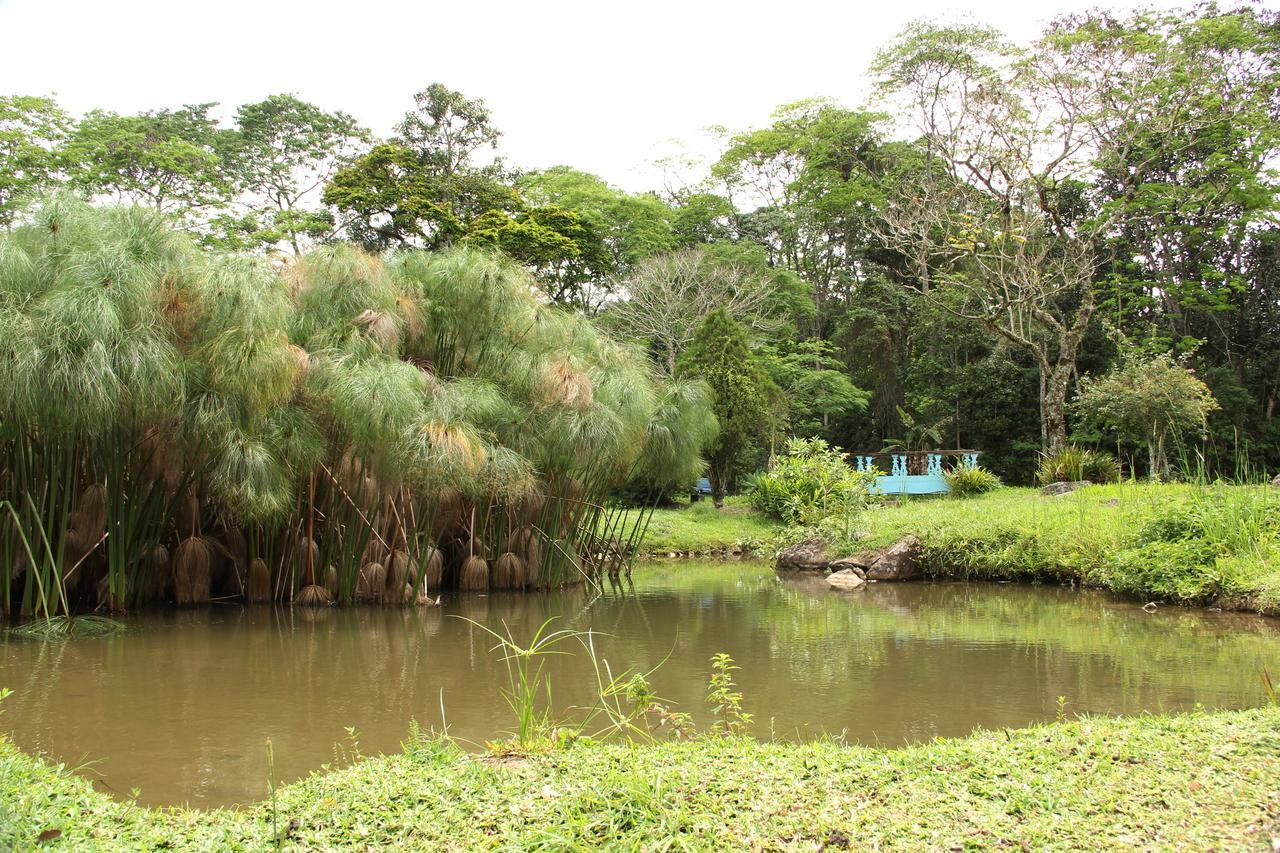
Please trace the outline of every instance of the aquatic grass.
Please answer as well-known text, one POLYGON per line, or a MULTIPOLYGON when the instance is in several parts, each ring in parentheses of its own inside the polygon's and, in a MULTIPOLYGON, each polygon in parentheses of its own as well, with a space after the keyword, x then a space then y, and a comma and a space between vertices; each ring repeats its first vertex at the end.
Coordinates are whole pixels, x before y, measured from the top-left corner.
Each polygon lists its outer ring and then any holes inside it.
POLYGON ((557 647, 563 642, 580 637, 582 632, 564 629, 549 630, 554 619, 545 619, 525 644, 517 643, 509 626, 503 621, 504 633, 500 633, 479 622, 463 616, 454 616, 491 636, 497 642, 489 651, 499 653, 506 670, 508 681, 502 695, 513 713, 515 728, 510 734, 511 744, 494 744, 494 748, 505 749, 509 746, 518 751, 531 751, 547 746, 554 728, 552 685, 545 671, 546 657, 569 654, 557 647))
POLYGON ((55 616, 37 620, 9 629, 9 634, 26 638, 44 640, 59 640, 77 638, 91 638, 108 636, 125 631, 125 625, 117 620, 89 614, 77 616, 55 616))

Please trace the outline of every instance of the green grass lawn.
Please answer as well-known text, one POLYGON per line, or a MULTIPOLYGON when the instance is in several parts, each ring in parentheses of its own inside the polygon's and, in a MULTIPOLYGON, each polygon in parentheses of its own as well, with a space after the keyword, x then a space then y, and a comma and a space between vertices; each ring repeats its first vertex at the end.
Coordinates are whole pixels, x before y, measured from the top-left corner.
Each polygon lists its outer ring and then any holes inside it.
POLYGON ((403 754, 362 760, 346 769, 319 773, 279 790, 275 798, 242 810, 147 809, 100 794, 83 778, 24 754, 0 738, 0 849, 72 849, 268 850, 277 831, 285 849, 546 850, 644 849, 735 850, 906 849, 1269 849, 1280 829, 1280 707, 1247 711, 1122 719, 1093 718, 1011 731, 992 731, 900 749, 853 748, 829 741, 801 745, 712 737, 653 745, 581 744, 529 759, 468 756, 440 741, 409 742, 403 754))
POLYGON ((1061 497, 1045 497, 1033 489, 1007 488, 976 498, 915 500, 872 510, 861 522, 870 537, 857 547, 886 545, 909 532, 921 537, 926 572, 939 576, 1023 580, 1072 580, 1131 596, 1189 604, 1208 604, 1280 614, 1280 490, 1268 486, 1127 484, 1087 487, 1061 497))
POLYGON ((723 509, 717 510, 709 499, 655 510, 641 548, 644 553, 663 555, 675 552, 707 553, 726 550, 745 544, 757 544, 775 535, 781 528, 782 524, 755 512, 742 497, 729 497, 723 509))

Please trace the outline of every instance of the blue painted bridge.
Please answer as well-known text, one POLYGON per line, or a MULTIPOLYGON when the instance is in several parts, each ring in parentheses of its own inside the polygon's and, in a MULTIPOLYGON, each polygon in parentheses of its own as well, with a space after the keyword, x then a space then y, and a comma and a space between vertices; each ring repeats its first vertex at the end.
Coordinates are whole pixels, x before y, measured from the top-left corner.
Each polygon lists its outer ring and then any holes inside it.
POLYGON ((880 472, 870 489, 874 493, 890 495, 927 495, 948 493, 950 489, 945 480, 944 473, 957 467, 977 465, 980 452, 969 450, 952 450, 948 451, 891 451, 879 453, 851 454, 857 470, 865 472, 876 471, 880 472))

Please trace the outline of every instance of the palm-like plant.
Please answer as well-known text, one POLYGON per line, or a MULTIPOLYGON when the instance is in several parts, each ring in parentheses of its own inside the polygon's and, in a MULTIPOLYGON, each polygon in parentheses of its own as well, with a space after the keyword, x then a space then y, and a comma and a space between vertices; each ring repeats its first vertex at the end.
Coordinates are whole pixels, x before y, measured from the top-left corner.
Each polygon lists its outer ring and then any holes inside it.
POLYGON ((661 383, 642 354, 602 336, 588 321, 542 303, 527 272, 500 257, 472 250, 404 253, 390 263, 346 246, 329 247, 298 260, 282 273, 258 259, 204 256, 151 211, 96 207, 56 197, 33 214, 30 224, 0 238, 0 499, 13 510, 0 519, 0 609, 44 614, 102 602, 117 610, 155 600, 199 601, 254 589, 278 599, 412 601, 427 583, 447 582, 468 556, 499 563, 505 584, 554 584, 600 570, 594 555, 637 537, 646 516, 607 508, 604 496, 635 471, 685 478, 700 465, 699 456, 714 426, 701 385, 661 383))

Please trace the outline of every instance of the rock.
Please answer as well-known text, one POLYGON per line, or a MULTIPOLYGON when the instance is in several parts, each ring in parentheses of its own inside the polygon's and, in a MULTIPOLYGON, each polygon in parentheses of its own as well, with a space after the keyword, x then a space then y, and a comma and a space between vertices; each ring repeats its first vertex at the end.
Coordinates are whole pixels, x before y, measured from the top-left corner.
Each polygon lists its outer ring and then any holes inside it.
POLYGON ((862 587, 866 582, 863 576, 851 568, 846 568, 827 576, 826 581, 833 589, 844 591, 856 589, 862 587))
POLYGON ((866 573, 866 580, 887 581, 904 581, 915 577, 919 572, 920 542, 914 535, 907 535, 891 546, 883 551, 866 573))
POLYGON ((1278 474, 1270 481, 1270 485, 1274 487, 1280 488, 1280 474, 1278 474))
POLYGON ((1091 484, 1087 481, 1068 481, 1051 483, 1040 490, 1040 495, 1051 496, 1061 496, 1091 484))
POLYGON ((776 566, 778 570, 803 571, 821 571, 827 567, 826 544, 820 539, 809 539, 788 547, 778 555, 776 566))
POLYGON ((860 554, 835 560, 828 565, 834 574, 846 571, 852 571, 864 580, 867 571, 873 563, 878 554, 860 554))

